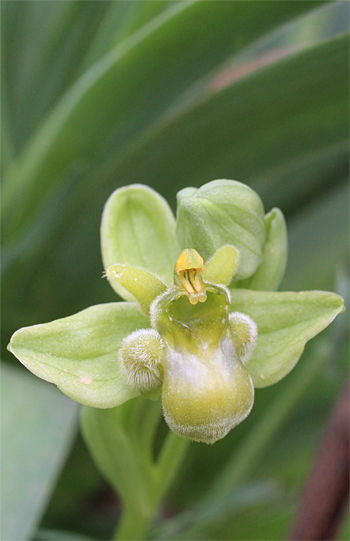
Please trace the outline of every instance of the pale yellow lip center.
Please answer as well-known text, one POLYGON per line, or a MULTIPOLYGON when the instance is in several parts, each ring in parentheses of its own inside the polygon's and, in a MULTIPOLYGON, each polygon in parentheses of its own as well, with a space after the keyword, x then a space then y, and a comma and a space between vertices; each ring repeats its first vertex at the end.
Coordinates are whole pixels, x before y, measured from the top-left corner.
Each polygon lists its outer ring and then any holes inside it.
POLYGON ((180 255, 175 266, 175 271, 183 288, 187 294, 191 304, 197 304, 198 302, 205 302, 206 298, 206 294, 204 290, 204 284, 199 276, 204 270, 204 265, 203 258, 193 249, 185 249, 180 255))

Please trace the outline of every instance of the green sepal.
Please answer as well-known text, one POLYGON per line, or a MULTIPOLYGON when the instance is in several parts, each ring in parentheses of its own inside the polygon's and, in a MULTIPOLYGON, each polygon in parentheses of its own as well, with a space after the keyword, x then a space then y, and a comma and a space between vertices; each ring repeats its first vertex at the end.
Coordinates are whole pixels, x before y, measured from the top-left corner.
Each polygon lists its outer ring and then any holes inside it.
POLYGON ((106 274, 111 281, 116 281, 120 284, 138 301, 143 312, 147 315, 149 315, 149 309, 151 304, 155 298, 166 290, 167 286, 153 274, 142 269, 128 265, 113 265, 107 269, 106 274))
POLYGON ((264 209, 261 199, 251 188, 238 182, 229 180, 216 180, 206 184, 197 190, 188 188, 179 192, 177 196, 178 201, 177 222, 176 232, 181 248, 194 248, 206 261, 215 255, 217 250, 228 244, 234 245, 239 252, 240 256, 235 278, 239 280, 248 278, 254 274, 262 260, 262 251, 265 240, 264 209))
POLYGON ((202 275, 203 279, 208 282, 212 282, 218 284, 229 285, 236 270, 239 259, 239 252, 233 245, 226 245, 219 249, 215 254, 205 265, 205 269, 202 275))
POLYGON ((231 285, 245 289, 264 291, 277 291, 284 276, 286 268, 288 253, 288 243, 286 223, 282 212, 277 208, 273 208, 269 213, 265 215, 266 240, 263 250, 263 258, 261 263, 254 275, 248 279, 231 285))
POLYGON ((290 372, 297 362, 302 354, 306 343, 330 324, 337 315, 345 310, 343 299, 334 293, 318 291, 312 291, 295 293, 291 292, 261 292, 238 289, 231 289, 231 310, 241 312, 250 316, 257 325, 258 329, 257 344, 250 358, 245 365, 252 378, 255 387, 264 387, 277 382, 290 372))
POLYGON ((139 328, 149 328, 149 319, 144 316, 136 304, 123 302, 97 305, 69 317, 48 323, 20 329, 12 337, 8 348, 34 375, 54 384, 71 398, 83 404, 99 408, 110 408, 121 404, 139 394, 129 384, 119 357, 119 351, 123 338, 139 328))
MULTIPOLYGON (((101 227, 101 240, 102 256, 105 270, 114 264, 124 264, 142 268, 155 274, 168 285, 172 285, 174 263, 180 252, 175 232, 175 219, 170 208, 164 198, 147 186, 139 185, 132 185, 118 189, 111 195, 106 204, 103 213, 101 227)), ((114 290, 126 300, 134 300, 133 296, 117 281, 110 282, 114 290)))

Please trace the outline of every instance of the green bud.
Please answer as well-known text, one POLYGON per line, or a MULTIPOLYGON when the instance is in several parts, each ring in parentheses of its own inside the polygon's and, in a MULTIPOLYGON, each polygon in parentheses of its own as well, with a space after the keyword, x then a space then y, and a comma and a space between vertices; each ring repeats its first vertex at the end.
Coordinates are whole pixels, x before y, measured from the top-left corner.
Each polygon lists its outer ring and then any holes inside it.
POLYGON ((262 252, 265 240, 264 208, 259 196, 247 186, 235 181, 225 180, 216 180, 204 185, 199 189, 187 188, 178 193, 178 204, 176 232, 181 248, 192 248, 198 251, 206 261, 213 257, 216 252, 225 245, 232 245, 239 251, 239 260, 235 274, 235 280, 245 279, 253 275, 262 261, 262 252))

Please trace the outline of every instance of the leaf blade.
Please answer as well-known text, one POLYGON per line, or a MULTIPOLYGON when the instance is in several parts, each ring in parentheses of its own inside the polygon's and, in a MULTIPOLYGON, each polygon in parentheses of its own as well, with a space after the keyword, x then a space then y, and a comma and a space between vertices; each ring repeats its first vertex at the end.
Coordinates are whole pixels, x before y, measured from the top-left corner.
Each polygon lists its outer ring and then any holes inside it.
POLYGON ((2 407, 1 411, 2 429, 2 464, 1 475, 2 497, 2 514, 1 537, 10 541, 29 538, 44 512, 56 478, 63 464, 76 432, 78 416, 78 405, 51 386, 44 384, 34 377, 3 362, 2 367, 1 387, 2 407))
POLYGON ((83 162, 90 171, 92 162, 101 165, 108 147, 110 157, 119 156, 122 149, 125 154, 125 143, 130 143, 130 149, 143 131, 159 118, 166 108, 193 83, 208 73, 227 58, 279 24, 315 7, 315 1, 280 5, 276 10, 274 2, 270 2, 267 9, 259 4, 254 4, 254 24, 248 25, 242 24, 251 13, 251 5, 233 2, 209 4, 196 1, 175 4, 136 32, 92 66, 65 94, 26 147, 14 168, 10 171, 4 186, 3 203, 7 213, 7 234, 15 237, 30 217, 36 214, 43 202, 43 198, 59 185, 66 184, 72 167, 83 162), (16 200, 16 219, 11 214, 16 188, 26 191, 27 196, 20 203, 16 200), (161 100, 153 90, 159 80, 163 91, 161 100), (187 56, 178 52, 191 50, 190 62, 187 56), (140 76, 132 74, 147 74, 148 79, 140 81, 140 76), (105 96, 113 95, 114 99, 106 103, 105 96), (236 31, 234 44, 232 43, 233 27, 236 31), (158 58, 162 69, 155 69, 158 58), (164 50, 169 52, 164 62, 164 50), (117 83, 121 80, 125 80, 124 86, 117 83), (179 25, 184 31, 178 33, 179 25))
MULTIPOLYGON (((348 126, 348 84, 346 75, 348 68, 348 35, 292 53, 236 79, 229 85, 211 89, 210 82, 188 108, 171 116, 120 164, 115 166, 122 177, 134 162, 142 163, 144 170, 143 181, 160 183, 166 173, 170 186, 174 186, 177 179, 182 178, 184 185, 200 186, 204 178, 217 178, 224 176, 244 181, 257 191, 267 207, 280 205, 283 209, 300 204, 299 200, 312 186, 316 193, 318 184, 324 185, 324 172, 329 169, 328 183, 333 185, 340 166, 347 170, 348 126), (166 148, 173 148, 172 156, 162 159, 166 148), (306 163, 309 159, 311 162, 305 175, 306 163), (329 130, 323 130, 324 122, 329 126, 329 130), (203 119, 207 120, 203 130, 203 119)), ((142 172, 135 166, 130 182, 137 182, 142 172)), ((172 189, 168 196, 176 195, 172 189)))

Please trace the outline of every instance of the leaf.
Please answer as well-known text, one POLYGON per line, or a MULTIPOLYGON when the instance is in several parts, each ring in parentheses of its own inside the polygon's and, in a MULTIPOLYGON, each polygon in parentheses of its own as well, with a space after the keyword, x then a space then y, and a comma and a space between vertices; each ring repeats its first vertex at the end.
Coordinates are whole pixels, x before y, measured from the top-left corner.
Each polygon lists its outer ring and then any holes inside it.
POLYGON ((123 287, 138 301, 143 312, 147 315, 149 315, 150 306, 157 296, 164 292, 167 288, 166 285, 152 274, 142 269, 128 265, 113 265, 107 269, 106 274, 112 281, 114 280, 123 287))
MULTIPOLYGON (((38 181, 30 203, 15 173, 7 186, 13 188, 14 206, 9 212, 9 219, 17 220, 20 215, 18 204, 26 204, 28 212, 27 217, 13 232, 19 242, 12 244, 9 270, 4 274, 8 311, 5 344, 20 320, 22 326, 38 321, 47 321, 68 313, 73 313, 89 304, 114 301, 104 281, 95 279, 101 273, 100 266, 97 230, 103 205, 112 191, 123 183, 142 182, 155 187, 172 202, 180 188, 190 184, 201 185, 204 181, 223 175, 250 183, 257 190, 269 209, 275 204, 288 211, 299 211, 309 197, 318 195, 323 187, 332 188, 348 171, 348 92, 347 88, 348 48, 345 37, 340 48, 328 43, 292 58, 290 48, 285 52, 291 56, 274 61, 274 66, 258 62, 239 65, 252 69, 229 87, 213 90, 206 78, 204 89, 188 107, 183 106, 189 95, 193 96, 199 82, 192 88, 193 79, 187 79, 176 99, 186 90, 186 95, 179 99, 179 108, 174 107, 162 118, 167 106, 168 87, 151 82, 157 89, 157 106, 162 87, 166 93, 161 110, 151 113, 152 106, 146 102, 154 122, 145 121, 143 130, 138 130, 137 113, 128 127, 135 127, 128 144, 108 137, 105 128, 97 129, 94 114, 99 118, 99 100, 105 102, 110 93, 102 91, 93 104, 72 123, 77 132, 70 137, 71 123, 61 139, 68 144, 61 152, 55 144, 50 151, 50 159, 40 162, 40 173, 31 177, 38 181), (64 208, 52 218, 49 201, 54 201, 57 195, 61 196, 64 208), (97 155, 77 148, 87 136, 95 143, 97 155), (36 302, 45 282, 45 296, 51 295, 51 307, 40 305, 36 302), (35 209, 38 202, 41 206, 40 221, 35 209), (332 114, 331 109, 340 107, 340 114, 332 114), (35 234, 22 235, 25 230, 30 233, 35 224, 35 234), (323 112, 326 108, 330 113, 324 122, 323 112), (84 125, 92 119, 92 128, 84 125), (33 317, 33 305, 39 317, 33 317), (272 142, 270 134, 277 132, 272 142), (207 103, 206 95, 214 100, 207 103), (325 121, 329 129, 323 130, 325 121), (309 68, 302 68, 304 62, 309 68)), ((234 54, 245 44, 261 35, 260 23, 271 25, 319 5, 314 2, 254 3, 214 3, 222 9, 237 9, 234 16, 223 22, 231 26, 229 55, 234 54), (245 17, 253 17, 256 28, 242 24, 245 17), (235 28, 236 44, 232 40, 232 24, 235 28)), ((140 59, 136 51, 134 56, 127 54, 123 68, 126 73, 134 70, 134 63, 140 59)), ((210 44, 200 61, 201 77, 207 68, 206 60, 215 51, 210 44)), ((174 35, 165 31, 153 44, 162 47, 163 39, 175 44, 174 35)), ((201 40, 205 42, 208 29, 212 31, 213 19, 203 26, 201 40)), ((22 153, 19 175, 29 164, 30 150, 25 158, 22 153)), ((181 25, 181 41, 186 40, 185 28, 192 33, 192 25, 181 25)), ((10 231, 4 215, 4 246, 10 231)), ((220 58, 214 67, 222 61, 224 52, 218 46, 215 59, 220 58)), ((119 105, 112 100, 110 114, 118 114, 119 105)), ((259 54, 261 44, 255 44, 250 54, 259 54)), ((125 80, 123 73, 114 85, 114 89, 125 80)), ((190 59, 185 55, 182 60, 188 68, 190 59)), ((117 118, 113 124, 115 131, 120 124, 117 118)), ((205 3, 201 3, 201 10, 206 11, 205 3)), ((297 30, 299 21, 292 25, 297 30)), ((196 53, 202 54, 201 45, 196 53)), ((222 26, 216 39, 220 39, 222 26)))
POLYGON ((284 56, 277 59, 270 55, 261 58, 259 62, 248 62, 224 71, 212 79, 202 82, 202 87, 191 95, 192 99, 170 115, 117 166, 115 174, 123 178, 132 169, 131 182, 145 182, 157 189, 167 177, 169 198, 174 197, 176 190, 187 185, 200 186, 204 179, 233 178, 247 183, 258 192, 266 207, 279 206, 284 209, 299 209, 303 198, 319 194, 321 186, 332 186, 347 175, 348 167, 348 74, 349 57, 348 36, 346 35, 300 50, 284 50, 284 56), (324 129, 326 121, 328 129, 324 129))
POLYGON ((201 502, 191 509, 180 513, 163 524, 155 531, 155 539, 159 540, 162 539, 204 539, 203 534, 203 530, 208 526, 214 523, 220 523, 230 516, 234 516, 252 508, 263 501, 270 505, 276 497, 280 496, 280 491, 276 485, 265 481, 265 482, 245 484, 239 487, 233 492, 223 495, 217 494, 216 498, 211 500, 209 505, 201 505, 201 502))
POLYGON ((17 151, 23 146, 40 121, 76 78, 77 73, 86 53, 94 39, 95 34, 108 9, 108 2, 84 5, 76 1, 39 4, 35 2, 11 3, 2 7, 3 57, 4 79, 8 85, 9 99, 9 111, 15 134, 17 151))
POLYGON ((35 541, 92 541, 92 538, 82 534, 75 532, 42 528, 40 528, 36 533, 35 537, 35 541))
POLYGON ((257 345, 251 357, 245 365, 251 376, 255 387, 264 387, 277 382, 292 370, 303 352, 306 342, 312 338, 328 326, 338 314, 344 311, 343 298, 333 293, 317 291, 301 292, 297 293, 287 292, 274 293, 232 289, 231 310, 247 314, 254 320, 258 327, 258 334, 257 345))
POLYGON ((205 265, 205 269, 202 276, 204 280, 218 284, 229 285, 236 270, 239 259, 239 252, 233 245, 226 245, 219 249, 209 261, 205 265))
POLYGON ((115 162, 125 158, 147 130, 153 129, 154 123, 160 120, 165 110, 188 89, 229 57, 277 26, 321 4, 313 0, 309 2, 279 3, 277 10, 275 2, 247 4, 239 2, 180 2, 167 9, 110 51, 82 75, 55 106, 30 141, 4 181, 2 202, 6 212, 6 238, 16 238, 31 220, 37 216, 47 197, 51 197, 60 186, 66 184, 77 164, 82 165, 96 185, 104 182, 115 169, 115 162), (27 194, 19 201, 17 197, 17 190, 27 194), (250 25, 244 24, 249 17, 250 25), (98 170, 103 165, 103 172, 98 170))
POLYGON ((313 288, 321 289, 331 287, 334 279, 334 273, 339 264, 347 264, 349 257, 349 185, 348 178, 344 178, 344 182, 334 188, 331 193, 327 192, 313 201, 290 220, 288 225, 289 243, 289 258, 286 275, 282 285, 282 289, 313 288))
POLYGON ((138 395, 128 384, 119 356, 119 351, 123 338, 135 330, 142 328, 149 328, 149 319, 144 316, 135 304, 123 303, 112 303, 93 306, 75 315, 48 323, 20 329, 12 337, 8 349, 31 371, 39 377, 55 384, 66 394, 80 403, 100 408, 108 408, 116 406, 138 395))
POLYGON ((239 259, 235 277, 239 279, 246 278, 254 273, 261 261, 263 244, 265 239, 264 212, 263 205, 258 195, 247 186, 235 181, 227 180, 216 180, 206 184, 196 191, 191 193, 187 189, 178 193, 178 202, 176 231, 181 248, 195 248, 204 259, 211 258, 219 248, 231 243, 239 252, 239 259))
POLYGON ((1 393, 2 457, 1 482, 2 494, 2 513, 1 538, 9 541, 28 540, 40 520, 45 510, 58 474, 62 467, 76 432, 78 405, 50 385, 45 384, 29 374, 14 368, 6 363, 2 363, 1 378, 1 393))
POLYGON ((104 18, 96 32, 92 45, 87 52, 81 71, 90 66, 120 42, 125 39, 154 18, 160 13, 166 9, 172 6, 175 2, 171 0, 158 0, 155 2, 145 2, 142 0, 135 0, 132 2, 110 2, 109 6, 104 18))
MULTIPOLYGON (((106 269, 113 265, 118 264, 130 265, 142 268, 159 276, 160 280, 172 285, 174 266, 180 251, 175 234, 175 219, 166 201, 148 186, 136 185, 118 189, 111 195, 106 204, 103 212, 101 228, 101 242, 103 262, 106 269)), ((117 282, 113 280, 110 285, 124 298, 128 300, 134 300, 133 296, 129 293, 117 282)))
POLYGON ((266 241, 263 250, 263 259, 255 274, 250 278, 240 283, 233 283, 233 286, 251 290, 270 291, 274 291, 278 289, 285 273, 287 261, 288 249, 287 230, 285 220, 283 214, 278 208, 274 208, 269 213, 265 215, 266 241))

